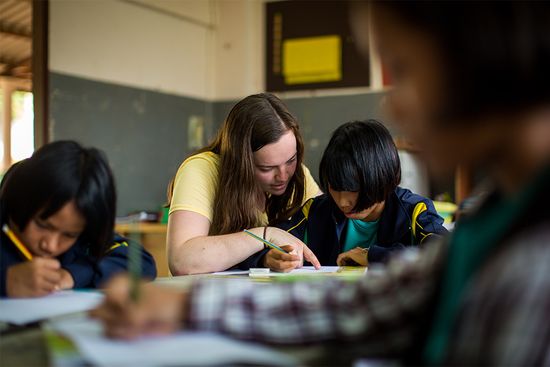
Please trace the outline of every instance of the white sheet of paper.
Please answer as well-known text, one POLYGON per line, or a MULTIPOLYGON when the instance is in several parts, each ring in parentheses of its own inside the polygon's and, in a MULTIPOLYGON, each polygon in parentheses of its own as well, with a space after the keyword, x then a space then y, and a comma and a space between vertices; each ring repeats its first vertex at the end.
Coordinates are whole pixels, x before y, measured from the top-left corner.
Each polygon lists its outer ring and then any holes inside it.
POLYGON ((296 269, 286 273, 272 271, 268 273, 254 274, 250 273, 249 276, 252 277, 271 277, 278 276, 299 275, 317 275, 331 273, 337 273, 339 268, 338 266, 323 266, 319 269, 316 269, 312 266, 304 266, 304 267, 296 269))
POLYGON ((103 294, 97 291, 83 291, 67 290, 53 293, 44 297, 11 299, 0 299, 0 321, 20 325, 45 319, 72 313, 87 311, 92 309, 98 305, 103 299, 103 294))
POLYGON ((213 275, 242 275, 249 274, 249 270, 227 270, 229 271, 214 272, 213 275))
POLYGON ((57 320, 48 324, 49 328, 70 338, 78 348, 84 359, 94 365, 105 366, 194 366, 242 364, 284 366, 296 365, 297 361, 286 355, 257 344, 247 343, 210 333, 184 332, 167 336, 146 337, 133 341, 112 340, 103 336, 103 328, 99 322, 85 317, 78 318, 57 320))
POLYGON ((315 269, 315 267, 311 266, 304 266, 304 267, 292 270, 291 272, 287 273, 288 274, 307 274, 318 273, 316 274, 323 273, 334 273, 338 272, 339 266, 323 266, 322 265, 320 269, 315 269))
MULTIPOLYGON (((290 272, 286 273, 280 273, 272 271, 268 273, 264 273, 254 274, 254 276, 258 275, 259 276, 265 275, 269 276, 273 276, 293 274, 308 274, 331 273, 336 273, 340 267, 336 266, 324 266, 320 268, 322 269, 317 270, 312 266, 305 266, 299 269, 295 269, 290 272)), ((250 274, 250 270, 231 270, 225 271, 212 273, 212 275, 241 275, 250 274)))

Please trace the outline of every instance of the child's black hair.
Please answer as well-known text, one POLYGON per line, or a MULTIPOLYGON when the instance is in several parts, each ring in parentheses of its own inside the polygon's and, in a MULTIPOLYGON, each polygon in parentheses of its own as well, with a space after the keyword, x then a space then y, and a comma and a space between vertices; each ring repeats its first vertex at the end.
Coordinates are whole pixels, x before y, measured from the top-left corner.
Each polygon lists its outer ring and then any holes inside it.
POLYGON ((69 201, 74 200, 76 207, 86 220, 85 229, 79 238, 88 242, 90 246, 89 250, 91 255, 98 257, 104 254, 113 239, 114 223, 116 208, 116 191, 113 176, 104 153, 94 148, 84 148, 74 141, 58 141, 46 145, 35 151, 31 157, 15 164, 5 173, 0 189, 1 213, 4 221, 11 220, 20 230, 24 229, 33 217, 38 216, 42 219, 46 219, 58 211, 69 201))
POLYGON ((336 191, 343 191, 358 192, 359 196, 354 211, 359 212, 375 204, 386 200, 389 194, 395 190, 401 179, 400 159, 391 135, 385 126, 377 120, 370 119, 365 121, 348 122, 336 129, 331 138, 321 160, 319 172, 321 187, 325 193, 329 193, 329 187, 336 191))

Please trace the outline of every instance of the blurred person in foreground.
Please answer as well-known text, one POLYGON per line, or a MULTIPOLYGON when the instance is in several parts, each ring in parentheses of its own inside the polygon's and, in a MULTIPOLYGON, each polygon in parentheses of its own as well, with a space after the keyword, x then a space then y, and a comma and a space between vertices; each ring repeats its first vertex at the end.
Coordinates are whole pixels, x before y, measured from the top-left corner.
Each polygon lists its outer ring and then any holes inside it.
MULTIPOLYGON (((94 314, 104 322, 108 336, 130 339, 142 334, 170 332, 180 328, 215 331, 243 339, 285 344, 350 340, 365 346, 378 345, 377 354, 397 358, 416 364, 505 365, 542 365, 550 363, 550 276, 550 101, 550 2, 372 2, 370 7, 377 45, 382 59, 392 75, 393 85, 388 104, 407 136, 421 147, 434 172, 443 178, 461 164, 483 171, 494 186, 492 193, 470 214, 462 218, 451 238, 428 246, 417 253, 406 251, 394 257, 383 271, 370 273, 358 282, 302 282, 265 286, 206 281, 196 282, 187 293, 171 291, 154 286, 144 286, 144 296, 140 304, 131 304, 126 296, 127 278, 119 278, 112 282, 105 302, 94 314)), ((360 35, 366 31, 365 5, 355 5, 354 24, 360 35)))

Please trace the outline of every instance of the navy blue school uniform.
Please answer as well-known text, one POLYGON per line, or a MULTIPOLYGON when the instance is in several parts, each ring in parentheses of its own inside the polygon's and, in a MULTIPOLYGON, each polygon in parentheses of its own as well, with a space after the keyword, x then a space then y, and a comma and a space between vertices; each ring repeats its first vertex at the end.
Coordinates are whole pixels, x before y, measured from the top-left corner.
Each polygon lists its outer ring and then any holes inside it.
MULTIPOLYGON (((385 206, 378 223, 377 238, 375 243, 369 247, 368 255, 368 263, 386 262, 392 252, 400 250, 406 247, 420 245, 433 236, 440 236, 449 233, 443 226, 443 218, 439 216, 431 200, 413 193, 407 189, 397 187, 385 201, 385 206)), ((337 256, 343 252, 346 231, 349 221, 336 205, 330 196, 326 194, 311 199, 288 221, 276 226, 280 228, 286 230, 301 240, 305 242, 317 257, 321 264, 327 266, 336 265, 337 256)), ((240 268, 255 267, 263 267, 263 258, 269 249, 265 249, 238 264, 240 268)))
MULTIPOLYGON (((65 269, 72 275, 74 282, 74 288, 96 288, 102 285, 114 275, 120 272, 127 270, 128 254, 128 246, 129 240, 115 233, 113 239, 113 244, 99 261, 95 260, 88 252, 88 244, 80 239, 67 251, 57 258, 61 262, 61 267, 65 269)), ((5 233, 0 230, 0 297, 6 297, 6 272, 9 267, 27 260, 23 256, 5 233)), ((156 277, 156 267, 154 259, 146 250, 142 248, 142 259, 141 261, 143 277, 153 279, 156 277)), ((0 229, 4 224, 0 217, 0 229)))

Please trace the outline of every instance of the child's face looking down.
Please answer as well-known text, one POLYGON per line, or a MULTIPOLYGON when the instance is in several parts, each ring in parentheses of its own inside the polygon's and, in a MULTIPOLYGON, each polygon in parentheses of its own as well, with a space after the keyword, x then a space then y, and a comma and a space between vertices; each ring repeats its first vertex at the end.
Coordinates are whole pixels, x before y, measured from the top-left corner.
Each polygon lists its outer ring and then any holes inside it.
POLYGON ((21 240, 34 256, 45 257, 56 257, 67 251, 76 241, 86 226, 86 220, 77 209, 73 200, 63 206, 60 210, 49 217, 45 219, 41 219, 39 215, 35 215, 26 226, 23 231, 18 234, 21 240))
POLYGON ((374 204, 374 205, 359 212, 352 212, 357 202, 359 192, 336 191, 329 187, 329 191, 331 196, 338 207, 344 214, 347 218, 356 220, 367 221, 373 221, 378 220, 384 208, 384 202, 374 204))

